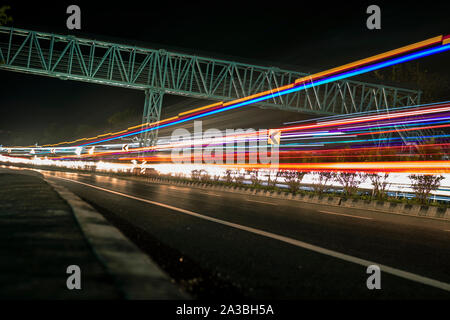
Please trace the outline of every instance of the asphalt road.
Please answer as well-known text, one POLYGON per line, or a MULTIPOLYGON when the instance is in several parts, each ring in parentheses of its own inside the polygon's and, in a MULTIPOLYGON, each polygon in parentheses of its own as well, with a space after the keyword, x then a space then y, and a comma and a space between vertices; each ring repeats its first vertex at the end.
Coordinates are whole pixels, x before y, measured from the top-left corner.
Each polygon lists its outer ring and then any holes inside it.
POLYGON ((449 286, 450 280, 450 223, 446 222, 352 209, 316 205, 287 200, 275 199, 162 184, 153 184, 142 181, 97 175, 55 172, 43 172, 48 179, 53 179, 93 205, 164 268, 178 283, 199 298, 308 299, 329 298, 352 299, 383 299, 450 298, 449 286), (381 266, 381 290, 367 290, 367 262, 381 266))

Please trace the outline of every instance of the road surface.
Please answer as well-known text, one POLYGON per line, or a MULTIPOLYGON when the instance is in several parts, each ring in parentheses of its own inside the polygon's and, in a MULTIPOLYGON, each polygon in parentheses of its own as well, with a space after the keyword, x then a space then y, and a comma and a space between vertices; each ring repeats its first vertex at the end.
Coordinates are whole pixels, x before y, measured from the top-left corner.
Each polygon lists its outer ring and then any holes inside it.
POLYGON ((67 188, 92 205, 154 259, 184 288, 198 298, 302 299, 317 298, 363 299, 420 298, 450 298, 450 223, 434 220, 304 203, 295 201, 267 198, 164 184, 100 175, 40 171, 48 178, 67 188), (381 267, 381 290, 368 290, 366 283, 368 277, 367 268, 371 263, 381 267))

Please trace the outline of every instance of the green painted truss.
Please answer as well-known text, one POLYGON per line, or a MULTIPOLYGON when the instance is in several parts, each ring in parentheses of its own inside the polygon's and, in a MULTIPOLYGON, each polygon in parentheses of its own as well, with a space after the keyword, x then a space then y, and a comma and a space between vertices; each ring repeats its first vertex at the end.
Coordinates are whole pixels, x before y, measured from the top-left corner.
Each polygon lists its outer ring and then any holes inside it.
MULTIPOLYGON (((0 27, 0 69, 94 83, 144 90, 146 95, 143 118, 144 123, 160 119, 163 94, 170 94, 221 101, 228 101, 279 87, 293 82, 306 74, 272 67, 266 67, 191 55, 163 50, 152 49, 62 35, 4 27, 0 27)), ((257 106, 321 115, 354 113, 382 108, 420 104, 420 91, 410 90, 349 80, 342 80, 273 98, 257 106)), ((154 132, 144 138, 144 144, 154 143, 158 133, 154 132)))

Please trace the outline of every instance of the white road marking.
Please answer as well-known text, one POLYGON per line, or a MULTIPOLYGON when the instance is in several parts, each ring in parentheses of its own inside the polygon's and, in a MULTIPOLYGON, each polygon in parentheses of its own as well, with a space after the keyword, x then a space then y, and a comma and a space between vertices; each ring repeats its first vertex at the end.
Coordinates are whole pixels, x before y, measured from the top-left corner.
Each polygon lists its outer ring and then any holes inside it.
POLYGON ((247 199, 245 200, 247 201, 260 203, 272 205, 278 205, 273 203, 268 202, 255 200, 247 199))
POLYGON ((365 217, 354 215, 345 214, 333 212, 327 211, 318 211, 321 213, 336 215, 348 217, 363 219, 369 220, 373 220, 373 218, 367 217, 365 217))
POLYGON ((213 193, 206 192, 207 196, 208 195, 220 197, 222 197, 222 195, 213 193))
POLYGON ((60 177, 50 176, 52 178, 60 179, 80 184, 103 191, 140 201, 159 206, 186 214, 209 221, 269 238, 273 239, 315 252, 333 257, 341 260, 357 264, 366 267, 373 265, 379 266, 382 271, 402 278, 441 289, 448 291, 450 291, 450 284, 426 277, 384 265, 371 261, 355 257, 342 253, 314 245, 301 241, 262 230, 230 222, 196 213, 192 211, 153 201, 118 192, 82 182, 70 179, 60 177))

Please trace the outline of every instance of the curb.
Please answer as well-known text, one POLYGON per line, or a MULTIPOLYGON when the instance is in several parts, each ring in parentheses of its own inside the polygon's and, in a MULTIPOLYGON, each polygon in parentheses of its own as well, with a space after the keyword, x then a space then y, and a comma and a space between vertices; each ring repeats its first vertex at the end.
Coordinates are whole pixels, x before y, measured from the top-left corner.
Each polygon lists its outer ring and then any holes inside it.
POLYGON ((189 295, 184 292, 173 283, 168 275, 134 244, 112 225, 98 212, 94 208, 64 187, 45 179, 64 200, 68 203, 71 208, 83 234, 90 245, 93 251, 107 271, 115 280, 127 299, 138 300, 173 300, 190 299, 189 295))

